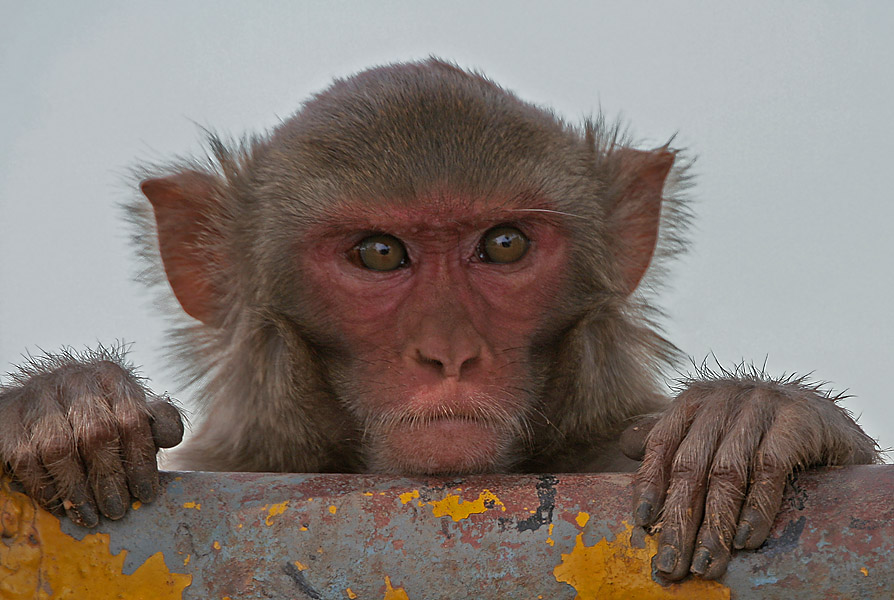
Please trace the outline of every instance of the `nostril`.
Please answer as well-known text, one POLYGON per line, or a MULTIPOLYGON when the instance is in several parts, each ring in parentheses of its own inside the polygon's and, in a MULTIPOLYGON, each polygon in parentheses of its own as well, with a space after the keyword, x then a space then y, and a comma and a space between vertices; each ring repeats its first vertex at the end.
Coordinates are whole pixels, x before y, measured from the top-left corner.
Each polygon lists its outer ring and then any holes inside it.
POLYGON ((417 351, 417 359, 420 363, 428 365, 442 369, 444 365, 442 361, 437 359, 425 356, 421 351, 417 351))

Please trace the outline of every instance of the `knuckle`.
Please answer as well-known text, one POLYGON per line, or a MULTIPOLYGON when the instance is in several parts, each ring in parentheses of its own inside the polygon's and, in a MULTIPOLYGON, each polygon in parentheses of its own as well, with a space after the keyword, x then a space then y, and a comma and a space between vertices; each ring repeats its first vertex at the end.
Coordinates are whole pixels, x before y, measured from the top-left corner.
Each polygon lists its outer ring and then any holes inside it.
POLYGON ((44 436, 39 439, 37 453, 43 463, 50 465, 66 461, 77 454, 77 448, 72 437, 60 433, 44 436))
POLYGON ((148 423, 148 418, 142 412, 135 410, 124 410, 118 416, 118 428, 124 437, 128 438, 138 436, 146 430, 148 423))
POLYGON ((92 420, 84 423, 80 426, 77 432, 78 445, 82 453, 90 455, 108 448, 117 444, 118 436, 117 431, 106 423, 92 420))

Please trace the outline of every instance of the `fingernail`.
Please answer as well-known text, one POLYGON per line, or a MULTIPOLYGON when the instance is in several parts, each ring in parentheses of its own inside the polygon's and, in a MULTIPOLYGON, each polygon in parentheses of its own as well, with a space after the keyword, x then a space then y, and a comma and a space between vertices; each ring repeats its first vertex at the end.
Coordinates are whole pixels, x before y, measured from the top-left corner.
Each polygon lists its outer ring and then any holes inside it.
POLYGON ((644 526, 650 524, 652 520, 653 505, 648 501, 643 499, 636 508, 634 514, 634 521, 637 526, 644 526))
POLYGON ((103 513, 109 518, 115 520, 119 519, 124 516, 126 509, 123 500, 119 494, 112 492, 104 498, 102 503, 103 509, 103 513))
POLYGON ((705 547, 698 549, 693 559, 691 567, 691 571, 699 575, 703 575, 708 569, 711 563, 712 557, 711 552, 705 547))
POLYGON ((673 572, 676 566, 678 558, 678 554, 675 548, 666 545, 661 548, 656 558, 656 566, 658 570, 667 573, 673 572))
POLYGON ((739 524, 733 543, 733 544, 736 549, 743 549, 745 546, 752 532, 752 528, 750 522, 744 521, 739 524))
POLYGON ((150 502, 155 499, 156 494, 154 487, 150 481, 140 481, 136 487, 136 497, 142 502, 150 502))
POLYGON ((88 527, 93 527, 97 525, 99 520, 99 517, 95 507, 91 503, 87 502, 79 505, 75 505, 67 511, 70 518, 81 526, 88 527))

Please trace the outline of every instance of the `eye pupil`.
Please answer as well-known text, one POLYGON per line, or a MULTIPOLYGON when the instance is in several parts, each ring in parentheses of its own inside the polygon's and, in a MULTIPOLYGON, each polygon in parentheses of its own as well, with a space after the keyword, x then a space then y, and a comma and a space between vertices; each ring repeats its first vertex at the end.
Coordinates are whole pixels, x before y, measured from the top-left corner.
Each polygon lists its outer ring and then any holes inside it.
POLYGON ((378 271, 391 271, 405 266, 407 262, 406 249, 400 240, 393 236, 386 234, 376 234, 365 238, 353 249, 360 265, 365 268, 378 271))
POLYGON ((508 226, 498 226, 486 232, 479 245, 479 257, 486 262, 505 264, 518 261, 525 255, 530 245, 528 238, 517 228, 508 226))

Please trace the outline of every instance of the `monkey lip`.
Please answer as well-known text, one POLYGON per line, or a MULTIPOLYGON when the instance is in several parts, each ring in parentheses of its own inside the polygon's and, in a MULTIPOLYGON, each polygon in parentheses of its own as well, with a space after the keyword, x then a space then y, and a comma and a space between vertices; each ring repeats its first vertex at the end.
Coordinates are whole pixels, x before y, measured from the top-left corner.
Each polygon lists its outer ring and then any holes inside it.
POLYGON ((504 436, 497 427, 483 420, 458 417, 441 417, 426 420, 422 423, 409 423, 395 427, 388 435, 385 445, 387 454, 408 473, 442 474, 453 473, 472 473, 492 470, 494 462, 499 458, 504 436))

